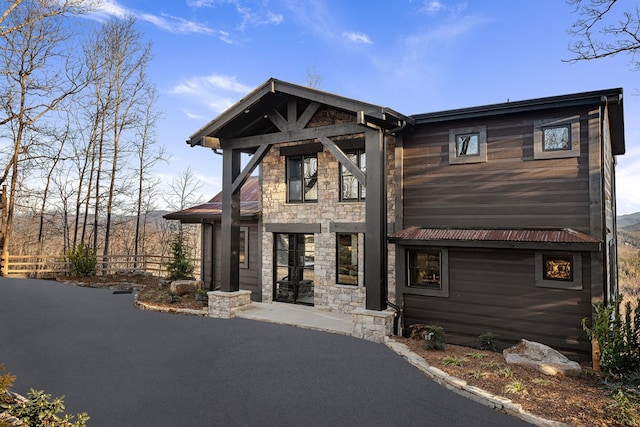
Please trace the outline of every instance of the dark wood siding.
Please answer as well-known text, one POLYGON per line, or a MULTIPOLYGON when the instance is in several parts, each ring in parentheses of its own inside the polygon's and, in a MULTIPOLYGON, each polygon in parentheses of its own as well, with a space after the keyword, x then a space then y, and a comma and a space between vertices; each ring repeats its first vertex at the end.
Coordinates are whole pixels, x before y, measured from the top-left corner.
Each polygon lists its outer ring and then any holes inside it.
POLYGON ((526 118, 506 116, 478 121, 459 121, 424 125, 405 135, 403 157, 404 208, 403 213, 404 226, 448 227, 522 228, 551 227, 556 228, 571 227, 588 233, 590 229, 589 205, 588 114, 584 111, 567 110, 546 115, 539 112, 526 118), (574 116, 581 114, 581 154, 579 158, 533 160, 533 120, 574 116), (487 125, 487 163, 449 165, 449 151, 449 129, 487 125))
MULTIPOLYGON (((251 300, 259 303, 262 299, 262 293, 260 273, 261 259, 260 244, 258 236, 258 222, 244 222, 239 225, 242 227, 248 227, 249 231, 249 251, 248 268, 241 267, 239 271, 240 278, 240 289, 252 291, 251 300)), ((215 287, 221 286, 221 243, 220 239, 221 231, 221 226, 220 222, 215 222, 214 238, 215 246, 214 252, 215 266, 214 272, 215 280, 215 287)))
MULTIPOLYGON (((546 344, 574 359, 590 360, 591 345, 581 327, 580 319, 591 316, 590 291, 588 285, 583 285, 583 291, 544 288, 536 287, 534 280, 535 257, 533 251, 499 250, 471 250, 450 248, 449 253, 449 298, 431 297, 404 293, 404 314, 405 328, 414 323, 429 323, 444 327, 448 342, 476 347, 479 343, 478 336, 487 332, 496 333, 504 346, 515 344, 522 338, 546 344)), ((589 253, 583 253, 583 283, 589 283, 589 253)))

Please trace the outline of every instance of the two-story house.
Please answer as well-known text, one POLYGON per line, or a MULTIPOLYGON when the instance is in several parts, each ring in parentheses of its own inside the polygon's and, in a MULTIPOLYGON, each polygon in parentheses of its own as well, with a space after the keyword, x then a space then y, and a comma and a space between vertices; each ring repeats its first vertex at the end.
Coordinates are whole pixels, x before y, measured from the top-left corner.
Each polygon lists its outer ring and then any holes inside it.
POLYGON ((388 324, 393 315, 387 304, 401 306, 404 328, 419 322, 442 325, 450 342, 475 345, 480 334, 492 331, 506 346, 524 338, 545 343, 577 359, 589 359, 591 347, 581 327, 582 318, 591 316, 592 302, 613 297, 617 293, 614 156, 625 153, 621 88, 408 116, 390 109, 271 79, 188 138, 189 145, 213 148, 223 156, 223 189, 218 220, 219 271, 211 288, 219 288, 223 296, 240 294, 241 270, 253 262, 258 271, 252 289, 254 300, 299 303, 355 315, 355 335, 366 336, 367 322, 388 324), (255 218, 258 248, 250 249, 242 235, 241 189, 256 169, 260 178, 259 217, 255 218), (241 169, 241 154, 250 154, 247 164, 241 169))

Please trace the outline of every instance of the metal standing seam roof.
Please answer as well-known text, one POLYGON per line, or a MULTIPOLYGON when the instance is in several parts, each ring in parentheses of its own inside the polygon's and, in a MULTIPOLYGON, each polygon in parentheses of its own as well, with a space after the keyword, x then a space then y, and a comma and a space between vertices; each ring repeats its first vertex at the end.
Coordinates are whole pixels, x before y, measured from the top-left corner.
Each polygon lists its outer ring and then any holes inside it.
MULTIPOLYGON (((206 203, 175 212, 164 215, 164 218, 170 220, 179 220, 184 222, 197 223, 204 219, 210 219, 219 218, 222 214, 222 191, 206 203)), ((240 211, 241 217, 257 217, 260 212, 260 208, 259 204, 261 191, 258 177, 253 176, 248 178, 242 187, 240 193, 241 200, 240 203, 240 211)))
POLYGON ((587 245, 592 247, 599 246, 601 241, 585 233, 570 228, 554 229, 467 229, 445 228, 424 228, 413 226, 394 233, 389 236, 392 241, 419 242, 437 241, 448 242, 502 242, 548 244, 570 244, 587 245))

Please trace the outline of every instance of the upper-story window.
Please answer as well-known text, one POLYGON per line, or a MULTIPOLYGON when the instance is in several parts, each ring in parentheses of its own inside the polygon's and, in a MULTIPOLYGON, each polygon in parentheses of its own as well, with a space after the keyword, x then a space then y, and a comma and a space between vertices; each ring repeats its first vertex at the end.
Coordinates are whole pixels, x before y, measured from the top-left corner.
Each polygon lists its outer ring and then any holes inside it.
POLYGON ((580 156, 580 116, 572 116, 572 117, 538 120, 534 121, 533 136, 533 153, 534 159, 547 159, 576 157, 580 156))
POLYGON ((486 126, 476 126, 473 127, 450 129, 449 134, 449 164, 455 164, 479 163, 487 161, 487 143, 486 126))
POLYGON ((543 151, 571 150, 571 139, 570 126, 566 125, 567 126, 560 126, 544 127, 542 130, 542 147, 543 151))
POLYGON ((469 134, 456 135, 456 156, 479 156, 479 133, 473 133, 469 134))
MULTIPOLYGON (((365 199, 366 191, 365 186, 361 184, 351 172, 341 164, 340 169, 340 201, 359 201, 365 199)), ((352 161, 352 163, 358 166, 360 170, 366 173, 366 155, 364 150, 357 150, 353 152, 346 153, 347 157, 352 161)))
POLYGON ((317 154, 305 155, 287 158, 287 198, 288 202, 317 202, 318 198, 317 182, 318 172, 318 167, 317 154))

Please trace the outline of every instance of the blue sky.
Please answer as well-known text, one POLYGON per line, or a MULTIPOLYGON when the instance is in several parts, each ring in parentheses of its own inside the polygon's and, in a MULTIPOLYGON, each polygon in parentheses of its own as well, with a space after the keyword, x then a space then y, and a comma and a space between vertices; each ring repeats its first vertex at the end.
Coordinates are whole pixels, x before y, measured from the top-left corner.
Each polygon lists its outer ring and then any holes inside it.
MULTIPOLYGON (((571 57, 568 47, 572 40, 567 31, 576 18, 572 7, 560 0, 493 0, 489 1, 373 0, 104 0, 103 9, 91 17, 98 20, 130 14, 138 18, 138 28, 153 45, 154 57, 148 74, 160 91, 160 109, 164 114, 158 125, 158 136, 172 157, 170 164, 157 171, 167 183, 189 166, 203 183, 203 198, 209 198, 221 189, 221 158, 201 147, 190 148, 185 142, 187 137, 270 77, 305 85, 310 73, 320 76, 319 89, 394 109, 406 115, 618 87, 625 90, 626 155, 619 157, 617 171, 618 214, 640 212, 640 71, 634 71, 628 56, 576 63, 562 62, 571 57)), ((623 2, 632 8, 634 0, 623 2)))

